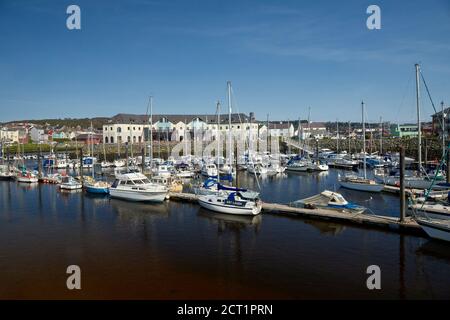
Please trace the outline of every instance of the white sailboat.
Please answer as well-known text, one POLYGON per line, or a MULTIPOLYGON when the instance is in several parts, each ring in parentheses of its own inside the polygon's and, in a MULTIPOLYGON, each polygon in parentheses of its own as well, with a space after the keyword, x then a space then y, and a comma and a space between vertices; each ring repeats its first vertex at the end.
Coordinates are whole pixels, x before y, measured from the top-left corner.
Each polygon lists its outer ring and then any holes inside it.
POLYGON ((366 164, 365 137, 365 128, 364 113, 365 115, 364 108, 364 102, 362 102, 362 122, 363 128, 362 132, 363 138, 363 168, 364 176, 362 177, 354 175, 349 175, 342 177, 339 174, 338 178, 339 182, 342 187, 354 190, 372 192, 380 192, 384 189, 384 185, 378 183, 371 179, 367 179, 366 164))
MULTIPOLYGON (((239 215, 256 215, 260 213, 262 208, 262 205, 258 193, 250 192, 244 189, 223 186, 219 183, 217 183, 217 192, 212 194, 202 195, 198 196, 198 203, 202 207, 215 212, 239 215)), ((219 130, 220 120, 220 104, 218 101, 217 106, 217 112, 218 116, 217 123, 217 129, 218 133, 217 138, 217 146, 218 144, 217 153, 218 162, 219 164, 220 136, 219 130)), ((217 171, 218 182, 221 174, 217 171)))

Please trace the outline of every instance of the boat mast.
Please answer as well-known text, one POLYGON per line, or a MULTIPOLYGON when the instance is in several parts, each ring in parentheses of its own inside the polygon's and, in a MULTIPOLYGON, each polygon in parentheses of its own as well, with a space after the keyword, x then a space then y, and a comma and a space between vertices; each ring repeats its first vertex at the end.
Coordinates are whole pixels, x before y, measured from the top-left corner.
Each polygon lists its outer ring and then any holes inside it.
POLYGON ((232 112, 231 93, 231 81, 227 81, 228 101, 229 116, 228 136, 228 156, 230 167, 231 169, 232 167, 232 146, 231 127, 231 116, 232 112))
POLYGON ((219 175, 220 175, 219 169, 220 159, 220 102, 218 101, 216 106, 217 118, 217 138, 216 136, 217 142, 217 182, 220 183, 219 175))
POLYGON ((444 112, 444 103, 442 100, 441 104, 441 108, 442 126, 442 158, 446 157, 445 156, 445 116, 446 116, 444 112))
POLYGON ((383 135, 383 126, 382 117, 380 117, 380 156, 382 155, 382 151, 383 135))
POLYGON ((339 134, 339 126, 338 119, 336 119, 336 132, 337 136, 336 134, 337 141, 336 139, 337 143, 336 145, 337 151, 338 154, 339 152, 339 137, 340 139, 339 134))
POLYGON ((153 127, 152 119, 153 113, 153 96, 151 96, 149 97, 150 101, 150 115, 149 120, 150 126, 149 130, 150 140, 150 151, 149 149, 150 157, 150 167, 152 166, 153 154, 153 135, 152 131, 153 127))
POLYGON ((421 174, 422 160, 422 142, 421 131, 420 110, 420 97, 419 76, 420 68, 419 64, 415 64, 416 78, 416 100, 417 114, 418 134, 418 169, 419 175, 421 174))
POLYGON ((362 102, 362 126, 363 144, 363 165, 364 179, 366 179, 366 159, 365 136, 365 120, 364 122, 365 106, 363 100, 362 102))

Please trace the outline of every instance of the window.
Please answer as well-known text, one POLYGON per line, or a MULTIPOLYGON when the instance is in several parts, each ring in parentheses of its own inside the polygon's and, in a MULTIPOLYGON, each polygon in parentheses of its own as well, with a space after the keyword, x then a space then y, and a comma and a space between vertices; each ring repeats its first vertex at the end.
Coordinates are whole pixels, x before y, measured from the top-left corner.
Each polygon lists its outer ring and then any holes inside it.
POLYGON ((105 127, 105 131, 107 131, 107 127, 105 127))
POLYGON ((137 142, 136 141, 136 136, 133 136, 133 143, 137 142))
POLYGON ((113 144, 114 142, 114 137, 111 137, 110 139, 110 143, 113 144))
POLYGON ((114 130, 112 129, 114 128, 110 127, 110 131, 114 130))
POLYGON ((121 131, 121 127, 118 127, 117 129, 117 133, 121 133, 122 129, 121 131))
POLYGON ((133 131, 137 130, 136 129, 136 127, 133 127, 133 131))
POLYGON ((138 142, 141 143, 142 139, 142 137, 140 135, 138 138, 138 142))
POLYGON ((105 143, 108 144, 109 142, 109 141, 108 137, 105 137, 105 143))
POLYGON ((131 137, 129 135, 127 138, 127 142, 131 142, 131 137))

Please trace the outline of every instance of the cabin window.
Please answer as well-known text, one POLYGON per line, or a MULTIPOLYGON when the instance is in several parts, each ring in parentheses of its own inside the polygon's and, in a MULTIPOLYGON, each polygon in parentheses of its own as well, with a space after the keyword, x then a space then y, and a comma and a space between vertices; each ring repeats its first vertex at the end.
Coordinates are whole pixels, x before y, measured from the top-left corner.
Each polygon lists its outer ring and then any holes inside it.
POLYGON ((134 185, 133 181, 129 180, 125 183, 128 185, 134 185))
POLYGON ((126 181, 120 181, 120 185, 125 185, 126 183, 126 181))

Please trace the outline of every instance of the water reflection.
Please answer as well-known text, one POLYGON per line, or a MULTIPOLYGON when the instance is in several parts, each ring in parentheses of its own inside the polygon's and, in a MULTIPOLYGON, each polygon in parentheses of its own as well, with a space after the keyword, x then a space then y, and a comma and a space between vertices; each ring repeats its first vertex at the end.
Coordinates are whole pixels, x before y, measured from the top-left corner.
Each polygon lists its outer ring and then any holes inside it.
POLYGON ((198 217, 202 218, 207 219, 212 222, 217 224, 219 234, 226 232, 234 232, 236 233, 242 230, 253 229, 256 235, 258 233, 262 220, 262 215, 250 216, 231 215, 227 214, 217 213, 209 211, 203 208, 199 208, 198 217))

